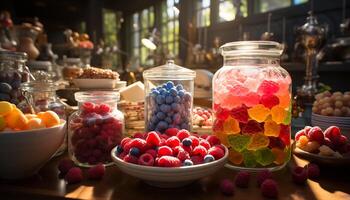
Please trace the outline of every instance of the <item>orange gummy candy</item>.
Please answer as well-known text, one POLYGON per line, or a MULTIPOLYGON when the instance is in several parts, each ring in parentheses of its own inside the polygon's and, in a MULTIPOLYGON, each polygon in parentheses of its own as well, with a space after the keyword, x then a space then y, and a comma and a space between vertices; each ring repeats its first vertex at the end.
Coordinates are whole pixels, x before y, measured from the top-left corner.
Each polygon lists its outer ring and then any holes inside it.
POLYGON ((290 107, 291 101, 291 97, 288 91, 287 93, 281 94, 277 94, 277 96, 279 99, 279 106, 281 106, 283 108, 288 109, 290 107))
POLYGON ((249 117, 259 122, 261 122, 265 121, 267 117, 268 117, 270 113, 270 109, 265 107, 265 106, 261 104, 258 104, 249 109, 248 110, 249 117))
POLYGON ((286 155, 284 151, 278 148, 272 148, 271 150, 274 155, 275 155, 275 159, 274 163, 278 165, 280 165, 284 163, 286 158, 286 155))
POLYGON ((45 128, 45 124, 43 122, 40 118, 32 118, 28 120, 28 125, 27 123, 28 129, 32 129, 30 130, 34 129, 45 128))
POLYGON ((223 125, 223 132, 228 135, 231 134, 236 134, 240 132, 240 129, 239 122, 235 119, 231 117, 228 117, 225 121, 223 125))
POLYGON ((269 136, 278 137, 280 133, 280 127, 276 122, 269 120, 264 123, 264 134, 265 136, 269 136))
POLYGON ((278 106, 274 106, 271 110, 271 114, 272 120, 279 124, 284 122, 285 118, 288 116, 288 112, 282 107, 278 106))
POLYGON ((11 103, 4 101, 0 101, 0 115, 5 116, 9 114, 13 111, 13 107, 11 103))
POLYGON ((228 137, 228 135, 222 132, 215 132, 214 134, 218 137, 221 143, 226 146, 229 146, 228 139, 227 135, 228 137))
POLYGON ((33 114, 25 114, 26 118, 29 120, 33 118, 37 118, 37 115, 33 114))
POLYGON ((12 129, 21 130, 26 130, 27 128, 28 119, 25 116, 19 109, 15 108, 13 111, 6 116, 6 122, 8 127, 12 129))
POLYGON ((55 126, 59 124, 60 124, 60 119, 59 117, 55 112, 51 111, 47 111, 45 112, 39 112, 37 115, 44 123, 46 127, 50 127, 55 126))
POLYGON ((230 149, 228 158, 230 162, 236 165, 240 165, 243 161, 243 157, 242 154, 232 149, 230 149))
POLYGON ((269 145, 269 138, 263 134, 256 134, 252 135, 251 139, 248 145, 247 144, 247 149, 250 150, 255 150, 266 147, 269 145))

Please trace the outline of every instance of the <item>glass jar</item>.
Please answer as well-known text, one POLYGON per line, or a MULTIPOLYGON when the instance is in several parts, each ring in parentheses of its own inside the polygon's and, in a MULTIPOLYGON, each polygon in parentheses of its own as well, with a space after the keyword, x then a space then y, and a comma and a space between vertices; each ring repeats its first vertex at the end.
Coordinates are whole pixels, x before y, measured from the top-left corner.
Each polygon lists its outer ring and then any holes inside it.
POLYGON ((117 104, 119 100, 120 93, 108 91, 91 91, 89 92, 79 92, 75 93, 75 98, 78 103, 79 109, 70 116, 68 130, 68 149, 70 158, 79 166, 88 167, 101 163, 108 165, 112 163, 110 153, 113 148, 121 142, 124 131, 124 116, 117 108, 117 104))
POLYGON ((283 168, 290 159, 291 147, 290 135, 291 129, 291 79, 287 71, 280 66, 280 57, 283 50, 282 45, 276 42, 266 41, 245 41, 228 43, 222 46, 221 50, 224 60, 224 65, 215 74, 213 78, 213 113, 214 117, 213 132, 230 149, 229 156, 229 168, 257 171, 262 169, 277 170, 283 168))
POLYGON ((145 87, 145 127, 146 131, 154 131, 163 132, 168 128, 174 128, 191 130, 192 126, 192 109, 193 101, 194 79, 196 74, 194 71, 175 65, 173 60, 169 60, 166 64, 161 66, 150 69, 143 72, 145 87))
POLYGON ((18 52, 0 51, 0 101, 8 101, 16 105, 23 100, 23 97, 20 90, 19 90, 21 83, 30 81, 30 74, 29 70, 24 63, 27 61, 27 54, 25 53, 18 52))

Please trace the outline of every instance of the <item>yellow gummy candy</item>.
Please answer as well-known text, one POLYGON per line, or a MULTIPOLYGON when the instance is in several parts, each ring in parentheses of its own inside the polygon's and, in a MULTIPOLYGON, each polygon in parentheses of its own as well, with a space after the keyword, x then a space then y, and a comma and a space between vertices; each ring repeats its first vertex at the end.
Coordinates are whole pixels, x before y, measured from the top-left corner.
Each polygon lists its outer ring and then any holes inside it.
POLYGON ((45 124, 43 122, 40 118, 31 118, 33 119, 29 119, 28 122, 27 127, 28 125, 28 129, 36 129, 45 128, 45 124))
POLYGON ((230 116, 225 120, 225 121, 223 125, 223 132, 226 134, 236 134, 240 132, 239 122, 235 119, 230 116))
POLYGON ((261 104, 258 104, 249 109, 248 110, 249 117, 259 122, 264 122, 270 113, 270 109, 265 107, 265 106, 261 104))
POLYGON ((0 115, 0 131, 3 131, 6 127, 6 122, 4 117, 0 115))
POLYGON ((274 106, 271 110, 271 112, 272 120, 279 124, 284 122, 285 118, 287 117, 288 113, 283 107, 278 106, 274 106))
POLYGON ((33 118, 37 118, 37 115, 33 114, 25 114, 26 118, 29 120, 33 118))
POLYGON ((228 158, 230 162, 236 165, 240 165, 243 161, 243 155, 240 153, 232 149, 230 149, 228 158))
POLYGON ((13 111, 13 107, 11 103, 4 101, 0 101, 0 115, 5 116, 12 112, 13 111))
POLYGON ((276 122, 272 121, 266 121, 264 124, 264 135, 269 136, 278 137, 280 133, 280 127, 276 122))
POLYGON ((266 136, 262 134, 255 134, 253 135, 252 135, 251 139, 248 145, 247 144, 247 149, 250 150, 255 150, 266 147, 269 145, 269 138, 266 136))
POLYGON ((36 115, 44 122, 44 123, 46 127, 50 127, 55 126, 60 124, 60 119, 59 117, 55 112, 51 111, 47 111, 45 112, 41 112, 36 115))

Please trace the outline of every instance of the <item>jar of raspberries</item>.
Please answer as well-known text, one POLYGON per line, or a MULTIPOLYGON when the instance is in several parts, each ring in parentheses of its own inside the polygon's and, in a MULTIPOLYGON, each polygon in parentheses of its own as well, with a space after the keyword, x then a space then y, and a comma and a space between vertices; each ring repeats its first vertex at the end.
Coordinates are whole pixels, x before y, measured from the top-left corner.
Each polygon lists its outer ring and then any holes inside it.
POLYGON ((90 92, 79 92, 75 93, 75 98, 78 103, 79 109, 69 117, 69 123, 68 139, 69 143, 68 148, 70 157, 77 165, 85 167, 90 167, 101 163, 107 165, 112 164, 110 153, 113 148, 119 144, 122 139, 124 130, 124 115, 116 108, 120 97, 119 93, 111 91, 92 91, 90 92))
POLYGON ((231 168, 255 171, 264 169, 275 170, 281 169, 289 161, 291 150, 290 146, 291 118, 291 79, 287 71, 280 66, 280 57, 283 50, 283 46, 277 42, 265 41, 245 41, 228 43, 221 47, 221 52, 224 58, 224 66, 217 71, 213 78, 213 113, 214 117, 213 128, 213 132, 229 149, 229 159, 231 168))

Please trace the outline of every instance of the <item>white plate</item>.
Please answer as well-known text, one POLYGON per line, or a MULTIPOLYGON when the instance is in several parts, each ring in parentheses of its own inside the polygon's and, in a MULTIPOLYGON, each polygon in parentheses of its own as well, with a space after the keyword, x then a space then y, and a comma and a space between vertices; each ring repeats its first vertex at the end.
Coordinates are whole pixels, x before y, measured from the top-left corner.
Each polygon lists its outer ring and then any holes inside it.
POLYGON ((73 82, 78 88, 85 89, 115 89, 118 83, 118 80, 112 79, 74 79, 73 82))

